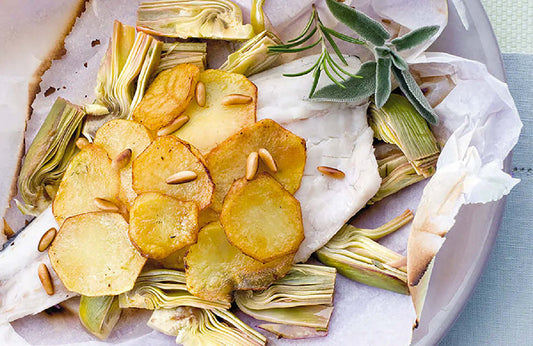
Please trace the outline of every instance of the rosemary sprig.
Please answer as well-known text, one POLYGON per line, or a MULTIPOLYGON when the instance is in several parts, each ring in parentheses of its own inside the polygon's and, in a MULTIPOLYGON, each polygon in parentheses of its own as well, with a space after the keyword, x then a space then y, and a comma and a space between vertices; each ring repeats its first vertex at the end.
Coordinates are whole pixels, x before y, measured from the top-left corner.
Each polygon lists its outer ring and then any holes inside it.
POLYGON ((283 75, 287 77, 296 77, 305 75, 311 73, 313 74, 313 83, 308 97, 312 97, 316 90, 322 71, 334 83, 341 88, 347 88, 341 83, 346 81, 348 77, 355 78, 362 78, 359 76, 351 73, 345 70, 331 55, 328 50, 328 44, 333 50, 335 54, 343 65, 347 66, 348 64, 336 43, 333 37, 354 44, 364 44, 364 41, 345 35, 325 26, 322 22, 314 5, 313 5, 311 15, 306 25, 301 33, 295 38, 290 40, 284 45, 269 46, 269 52, 286 53, 296 53, 311 49, 321 44, 321 53, 315 64, 308 69, 297 73, 283 75), (312 42, 313 38, 317 41, 312 42))
MULTIPOLYGON (((371 71, 374 75, 367 77, 375 80, 373 92, 376 106, 380 108, 387 102, 391 94, 391 79, 392 75, 397 80, 400 89, 417 111, 431 124, 437 124, 438 118, 414 79, 410 72, 408 63, 400 56, 399 52, 413 48, 422 44, 438 33, 439 26, 428 26, 417 29, 403 36, 391 40, 390 35, 382 25, 373 19, 349 6, 335 0, 326 0, 329 10, 337 19, 355 32, 359 37, 364 46, 372 50, 375 57, 376 68, 371 71)), ((363 84, 350 78, 341 84, 337 83, 324 87, 309 97, 318 101, 322 100, 344 102, 352 100, 360 100, 368 97, 368 88, 356 88, 352 87, 348 90, 344 90, 348 85, 353 86, 363 84)), ((358 74, 361 75, 364 66, 368 75, 370 65, 363 65, 358 74)), ((367 82, 363 85, 367 86, 371 84, 367 82)))

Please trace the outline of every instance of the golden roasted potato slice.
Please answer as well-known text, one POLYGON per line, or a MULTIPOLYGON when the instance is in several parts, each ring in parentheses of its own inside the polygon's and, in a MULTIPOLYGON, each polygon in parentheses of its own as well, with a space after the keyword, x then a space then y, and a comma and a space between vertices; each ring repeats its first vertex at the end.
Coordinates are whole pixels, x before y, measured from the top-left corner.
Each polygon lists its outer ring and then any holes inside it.
POLYGON ((198 148, 203 154, 207 154, 213 148, 241 129, 254 123, 256 118, 257 87, 243 75, 216 70, 206 70, 200 74, 199 81, 205 85, 205 106, 200 106, 195 99, 189 105, 183 114, 189 116, 189 121, 174 134, 198 148), (243 95, 249 98, 249 102, 224 105, 225 98, 233 94, 243 95))
POLYGON ((132 187, 132 167, 131 162, 153 141, 152 136, 146 127, 134 121, 121 119, 115 119, 106 123, 97 130, 93 144, 100 146, 106 150, 111 160, 115 159, 127 149, 131 149, 131 159, 126 166, 120 169, 120 187, 119 198, 129 207, 137 196, 132 187))
POLYGON ((202 228, 206 225, 212 222, 219 221, 219 213, 215 212, 212 208, 207 208, 202 210, 199 214, 199 227, 202 228))
POLYGON ((261 173, 249 182, 245 177, 235 181, 225 199, 222 211, 220 215, 220 221, 230 242, 245 254, 264 263, 292 253, 296 253, 300 244, 304 238, 304 233, 300 205, 299 201, 295 198, 267 173, 261 173))
POLYGON ((62 179, 52 206, 53 213, 59 225, 68 217, 84 213, 97 211, 101 210, 95 205, 95 198, 102 198, 112 201, 116 201, 118 197, 120 186, 120 182, 119 173, 112 167, 111 162, 105 150, 98 146, 90 144, 84 147, 72 160, 69 164, 62 179))
POLYGON ((159 192, 181 200, 196 202, 201 210, 210 205, 214 188, 214 186, 207 169, 202 162, 202 159, 195 155, 191 150, 191 146, 174 136, 164 136, 158 138, 140 155, 133 161, 133 188, 137 194, 148 192, 159 192), (196 178, 187 182, 177 183, 167 183, 167 180, 178 173, 191 174, 196 175, 196 178))
POLYGON ((195 242, 196 242, 198 230, 198 216, 199 212, 198 207, 195 202, 189 202, 181 201, 169 196, 156 192, 148 192, 140 195, 136 198, 130 210, 130 216, 129 235, 132 242, 142 255, 149 258, 158 259, 163 259, 180 249, 195 242))
POLYGON ((148 88, 141 101, 134 110, 132 115, 134 120, 142 124, 151 130, 157 130, 169 124, 186 109, 195 93, 196 84, 200 74, 200 70, 196 65, 190 64, 180 64, 171 69, 166 70, 158 74, 148 88))
POLYGON ((233 290, 263 289, 269 286, 272 282, 286 274, 292 265, 293 255, 288 255, 273 261, 264 264, 245 255, 239 250, 228 242, 222 226, 217 222, 213 222, 201 229, 198 235, 198 242, 191 246, 185 258, 186 282, 188 291, 201 298, 216 301, 231 301, 233 290))
POLYGON ((262 159, 259 164, 258 172, 267 171, 287 190, 292 194, 298 190, 303 175, 306 158, 305 140, 297 136, 270 119, 266 119, 246 128, 231 137, 210 152, 206 158, 208 168, 216 187, 211 208, 217 211, 221 210, 224 198, 235 180, 245 176, 247 159, 251 152, 257 152, 261 149, 267 149, 274 161, 277 169, 276 173, 269 169, 262 159))
POLYGON ((138 275, 141 271, 146 260, 135 248, 131 243, 128 236, 128 224, 120 214, 107 212, 93 212, 70 217, 64 222, 50 247, 48 252, 52 266, 67 289, 86 296, 116 295, 132 289, 138 275))
POLYGON ((158 260, 158 261, 164 268, 171 269, 181 270, 185 270, 184 259, 186 255, 189 250, 190 246, 186 246, 181 249, 175 252, 163 259, 158 260))

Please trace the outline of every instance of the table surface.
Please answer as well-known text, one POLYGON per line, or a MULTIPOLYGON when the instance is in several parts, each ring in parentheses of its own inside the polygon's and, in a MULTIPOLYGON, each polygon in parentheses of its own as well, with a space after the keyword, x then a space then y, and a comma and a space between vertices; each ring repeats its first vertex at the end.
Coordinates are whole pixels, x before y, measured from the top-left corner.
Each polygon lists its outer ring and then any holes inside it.
POLYGON ((512 165, 513 175, 523 181, 508 196, 502 224, 487 267, 469 301, 454 325, 440 343, 442 345, 533 345, 533 231, 530 218, 533 214, 533 200, 530 195, 533 190, 533 104, 533 39, 533 0, 481 0, 492 23, 502 51, 509 86, 524 124, 521 136, 517 145, 513 152, 512 165))

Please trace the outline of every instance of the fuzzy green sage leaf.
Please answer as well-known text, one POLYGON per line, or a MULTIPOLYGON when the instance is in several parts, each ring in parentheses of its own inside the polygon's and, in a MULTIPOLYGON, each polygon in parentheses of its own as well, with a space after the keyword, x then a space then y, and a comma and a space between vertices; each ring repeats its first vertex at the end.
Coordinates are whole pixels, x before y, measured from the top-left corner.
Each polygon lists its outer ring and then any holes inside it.
POLYGON ((392 50, 390 50, 390 56, 393 63, 395 67, 401 70, 408 70, 409 67, 407 62, 398 54, 392 50))
POLYGON ((399 84, 401 90, 410 102, 420 114, 424 119, 426 119, 429 123, 434 125, 438 124, 438 117, 427 100, 425 96, 418 85, 413 77, 408 70, 401 70, 394 66, 393 67, 393 73, 395 77, 399 84))
POLYGON ((326 0, 329 9, 334 16, 341 22, 356 32, 362 38, 377 46, 381 46, 390 38, 390 34, 377 22, 366 15, 346 5, 335 0, 326 0))
POLYGON ((423 43, 431 38, 438 33, 440 26, 425 26, 420 28, 416 29, 401 37, 392 40, 391 43, 395 46, 398 51, 401 51, 413 48, 423 43))
POLYGON ((391 58, 385 57, 380 57, 377 62, 376 77, 375 100, 376 104, 380 109, 387 101, 391 93, 391 65, 392 63, 391 58))

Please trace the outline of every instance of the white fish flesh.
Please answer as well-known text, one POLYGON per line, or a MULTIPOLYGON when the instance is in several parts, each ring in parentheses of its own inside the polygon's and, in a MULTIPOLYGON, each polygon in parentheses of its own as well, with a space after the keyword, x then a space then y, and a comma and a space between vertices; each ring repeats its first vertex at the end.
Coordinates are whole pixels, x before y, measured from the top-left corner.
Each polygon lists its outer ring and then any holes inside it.
MULTIPOLYGON (((296 263, 306 261, 312 253, 329 241, 342 225, 366 205, 367 201, 378 191, 381 182, 374 153, 373 142, 373 131, 368 126, 366 112, 367 104, 316 102, 310 102, 307 97, 312 81, 312 75, 295 78, 282 76, 286 73, 294 73, 311 67, 318 57, 310 56, 288 63, 254 76, 250 79, 258 86, 258 98, 257 119, 270 118, 307 141, 307 160, 301 185, 295 196, 300 201, 304 226, 305 238, 295 258, 296 263), (345 173, 345 179, 336 179, 322 174, 317 170, 317 166, 326 166, 338 169, 345 173)), ((347 57, 351 66, 358 68, 359 60, 353 57, 347 57)))
POLYGON ((38 252, 38 245, 42 235, 52 227, 59 228, 49 207, 38 217, 17 235, 0 253, 0 310, 0 324, 18 319, 25 316, 38 313, 67 299, 76 295, 74 292, 68 292, 52 269, 47 252, 38 252), (55 290, 54 294, 50 296, 46 293, 38 277, 38 267, 42 263, 46 264, 49 269, 55 290))

